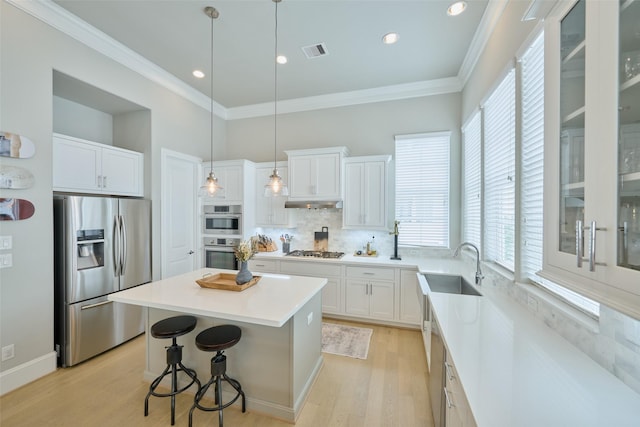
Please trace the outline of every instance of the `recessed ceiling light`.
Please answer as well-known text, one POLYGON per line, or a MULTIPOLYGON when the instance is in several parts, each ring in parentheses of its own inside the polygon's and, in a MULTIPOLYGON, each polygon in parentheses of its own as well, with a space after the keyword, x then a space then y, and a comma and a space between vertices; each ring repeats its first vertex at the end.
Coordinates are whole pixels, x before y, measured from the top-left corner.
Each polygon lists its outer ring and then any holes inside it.
POLYGON ((399 39, 399 35, 397 33, 391 32, 392 33, 388 33, 383 36, 382 40, 384 44, 392 44, 396 43, 399 39))
POLYGON ((447 10, 447 14, 451 16, 456 16, 460 14, 465 10, 467 5, 466 2, 462 1, 458 1, 452 4, 451 4, 447 10))
POLYGON ((286 56, 282 55, 278 55, 276 58, 276 62, 279 64, 286 64, 288 60, 286 56))
POLYGON ((199 70, 194 70, 192 74, 193 74, 194 77, 199 78, 203 78, 205 75, 203 71, 199 70))

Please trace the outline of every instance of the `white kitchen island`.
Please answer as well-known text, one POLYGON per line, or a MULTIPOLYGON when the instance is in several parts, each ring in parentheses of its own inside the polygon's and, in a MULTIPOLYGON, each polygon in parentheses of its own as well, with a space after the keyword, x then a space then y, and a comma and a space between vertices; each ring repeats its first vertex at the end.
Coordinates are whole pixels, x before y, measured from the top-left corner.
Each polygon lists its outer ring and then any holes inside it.
MULTIPOLYGON (((321 343, 322 335, 321 291, 327 280, 323 278, 263 274, 258 284, 239 292, 202 288, 195 282, 206 274, 220 272, 235 273, 229 270, 201 269, 193 272, 146 284, 109 295, 109 300, 147 307, 147 346, 145 379, 151 381, 160 374, 166 365, 165 346, 170 345, 170 340, 152 338, 148 330, 156 321, 182 314, 190 314, 197 317, 198 323, 194 331, 177 339, 183 346, 183 363, 197 371, 199 379, 204 383, 210 378, 210 360, 213 354, 201 351, 195 345, 195 336, 204 329, 221 324, 234 324, 242 329, 242 337, 239 343, 227 351, 227 374, 240 382, 247 398, 247 409, 294 422, 301 410, 310 388, 322 365, 321 343)), ((188 391, 196 392, 194 386, 188 391)))

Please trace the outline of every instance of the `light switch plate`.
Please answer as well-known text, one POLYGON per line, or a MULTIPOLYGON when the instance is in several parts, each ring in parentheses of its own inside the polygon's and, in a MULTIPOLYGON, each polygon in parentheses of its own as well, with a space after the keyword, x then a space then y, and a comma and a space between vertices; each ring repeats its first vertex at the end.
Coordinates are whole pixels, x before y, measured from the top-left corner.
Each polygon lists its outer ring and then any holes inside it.
POLYGON ((12 254, 8 253, 9 254, 0 254, 0 268, 5 268, 12 267, 12 254))
POLYGON ((12 236, 0 236, 0 250, 7 250, 12 249, 12 236))

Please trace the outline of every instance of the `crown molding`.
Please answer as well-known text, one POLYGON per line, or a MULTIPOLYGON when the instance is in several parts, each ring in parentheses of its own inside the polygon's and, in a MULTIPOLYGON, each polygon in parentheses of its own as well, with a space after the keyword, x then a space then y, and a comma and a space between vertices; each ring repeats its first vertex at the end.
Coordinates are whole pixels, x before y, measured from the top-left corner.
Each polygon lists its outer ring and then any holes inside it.
POLYGON ((466 84, 490 37, 509 0, 489 0, 485 11, 478 26, 459 72, 458 77, 464 87, 466 84))
MULTIPOLYGON (((354 91, 279 101, 278 105, 279 113, 289 113, 396 100, 450 93, 460 92, 466 83, 508 0, 489 0, 488 4, 457 77, 453 77, 354 91)), ((35 1, 5 0, 6 2, 40 20, 67 35, 161 86, 192 102, 207 111, 211 111, 211 99, 121 43, 95 28, 52 1, 35 1)), ((225 120, 267 116, 273 114, 273 102, 228 108, 214 101, 214 113, 225 120)))
MULTIPOLYGON (((34 1, 4 0, 8 3, 38 19, 67 35, 161 86, 192 102, 202 108, 210 112, 211 108, 211 99, 129 48, 121 43, 95 28, 52 1, 34 1)), ((214 113, 225 120, 227 111, 225 107, 214 102, 214 113)))
MULTIPOLYGON (((458 92, 462 91, 462 85, 457 77, 450 77, 441 79, 381 87, 370 89, 337 93, 324 95, 278 101, 278 114, 290 113, 372 103, 406 99, 419 97, 458 92)), ((274 109, 274 102, 264 103, 240 107, 228 108, 227 113, 227 119, 232 120, 273 115, 274 109)))

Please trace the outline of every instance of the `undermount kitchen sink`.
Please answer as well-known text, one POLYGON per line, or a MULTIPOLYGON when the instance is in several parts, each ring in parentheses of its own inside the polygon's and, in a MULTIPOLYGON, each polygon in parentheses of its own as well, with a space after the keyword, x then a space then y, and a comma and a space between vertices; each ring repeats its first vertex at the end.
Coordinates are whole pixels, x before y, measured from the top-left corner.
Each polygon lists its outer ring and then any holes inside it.
POLYGON ((429 289, 433 292, 458 294, 482 296, 480 292, 461 276, 457 275, 447 275, 424 273, 423 275, 427 282, 429 289))

